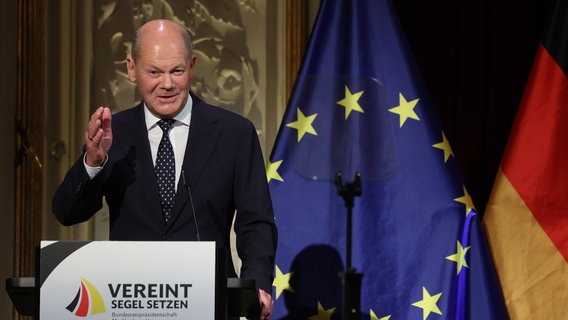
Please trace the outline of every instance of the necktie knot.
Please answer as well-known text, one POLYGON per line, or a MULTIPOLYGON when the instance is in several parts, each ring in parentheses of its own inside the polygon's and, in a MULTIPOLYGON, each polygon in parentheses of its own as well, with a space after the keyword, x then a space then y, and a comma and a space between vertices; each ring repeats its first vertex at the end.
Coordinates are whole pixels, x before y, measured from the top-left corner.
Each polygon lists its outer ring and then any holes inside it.
POLYGON ((162 119, 158 121, 158 126, 162 129, 164 133, 168 133, 171 128, 172 127, 175 120, 173 119, 162 119))

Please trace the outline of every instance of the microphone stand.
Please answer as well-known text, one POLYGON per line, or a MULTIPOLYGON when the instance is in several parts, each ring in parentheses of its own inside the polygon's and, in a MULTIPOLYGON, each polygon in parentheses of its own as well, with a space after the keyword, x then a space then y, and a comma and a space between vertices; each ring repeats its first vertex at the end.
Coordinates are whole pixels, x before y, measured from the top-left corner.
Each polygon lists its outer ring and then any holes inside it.
POLYGON ((342 319, 347 320, 361 320, 360 306, 361 296, 361 282, 363 275, 362 273, 357 273, 355 268, 351 267, 352 220, 354 201, 354 197, 361 195, 362 191, 361 184, 361 176, 360 172, 355 173, 355 181, 343 185, 341 172, 337 172, 335 181, 338 193, 343 197, 347 211, 346 250, 346 271, 338 273, 341 279, 343 290, 343 314, 342 319))

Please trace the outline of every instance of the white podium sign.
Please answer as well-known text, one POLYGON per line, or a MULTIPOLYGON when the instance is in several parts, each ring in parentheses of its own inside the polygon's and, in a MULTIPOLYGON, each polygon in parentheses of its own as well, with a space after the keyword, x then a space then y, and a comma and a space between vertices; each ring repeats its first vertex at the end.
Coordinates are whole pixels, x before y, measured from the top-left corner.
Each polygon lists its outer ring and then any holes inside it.
POLYGON ((67 242, 42 241, 40 248, 40 320, 75 320, 80 319, 125 320, 202 319, 215 319, 215 275, 216 265, 215 242, 139 242, 113 241, 67 242))

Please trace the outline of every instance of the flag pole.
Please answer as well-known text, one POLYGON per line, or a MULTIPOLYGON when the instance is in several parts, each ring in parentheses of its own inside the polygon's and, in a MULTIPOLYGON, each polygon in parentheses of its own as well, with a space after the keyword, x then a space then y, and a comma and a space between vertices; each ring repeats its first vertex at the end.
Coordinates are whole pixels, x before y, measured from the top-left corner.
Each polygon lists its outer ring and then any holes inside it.
POLYGON ((361 176, 360 172, 356 172, 354 182, 343 184, 341 172, 337 172, 335 181, 338 193, 344 200, 347 211, 346 242, 346 271, 338 273, 341 279, 343 290, 343 320, 361 320, 360 303, 362 273, 357 273, 355 268, 351 266, 352 246, 352 220, 354 201, 355 196, 359 196, 362 192, 361 183, 361 176))

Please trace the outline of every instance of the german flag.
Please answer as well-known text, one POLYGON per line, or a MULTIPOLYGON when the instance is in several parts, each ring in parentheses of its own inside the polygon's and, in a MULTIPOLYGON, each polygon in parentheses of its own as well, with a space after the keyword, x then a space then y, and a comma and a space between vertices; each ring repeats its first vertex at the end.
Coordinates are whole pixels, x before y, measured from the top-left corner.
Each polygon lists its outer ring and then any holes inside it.
POLYGON ((495 182, 483 220, 495 264, 511 319, 566 319, 568 315, 568 80, 568 1, 560 0, 553 5, 548 25, 539 45, 533 65, 495 182))

